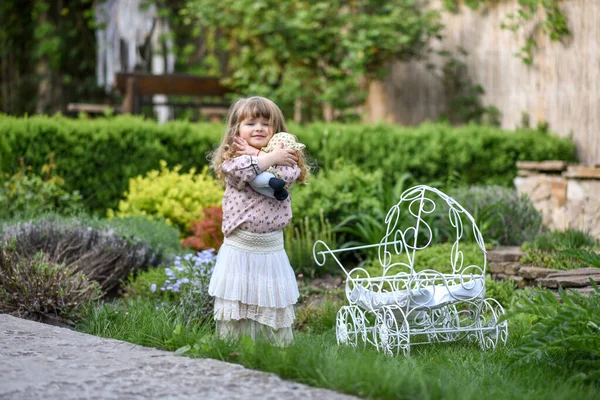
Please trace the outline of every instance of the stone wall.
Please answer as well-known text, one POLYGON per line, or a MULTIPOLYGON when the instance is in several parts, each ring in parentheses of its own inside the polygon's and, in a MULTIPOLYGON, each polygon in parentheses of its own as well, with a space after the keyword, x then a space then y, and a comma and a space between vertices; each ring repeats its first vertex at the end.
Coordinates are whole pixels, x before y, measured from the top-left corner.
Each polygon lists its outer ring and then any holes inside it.
POLYGON ((588 233, 600 240, 600 166, 570 166, 564 161, 545 161, 543 162, 517 162, 518 176, 514 181, 517 191, 529 195, 536 209, 542 213, 544 225, 551 229, 577 229, 588 233))
POLYGON ((524 254, 519 247, 501 247, 493 249, 488 252, 489 271, 493 279, 500 280, 513 280, 520 289, 524 288, 528 286, 539 287, 547 289, 556 290, 560 287, 567 289, 575 290, 581 293, 591 293, 596 292, 590 283, 590 278, 596 282, 600 282, 600 268, 594 268, 590 267, 571 270, 557 270, 553 269, 536 267, 530 264, 522 264, 521 259, 524 254))

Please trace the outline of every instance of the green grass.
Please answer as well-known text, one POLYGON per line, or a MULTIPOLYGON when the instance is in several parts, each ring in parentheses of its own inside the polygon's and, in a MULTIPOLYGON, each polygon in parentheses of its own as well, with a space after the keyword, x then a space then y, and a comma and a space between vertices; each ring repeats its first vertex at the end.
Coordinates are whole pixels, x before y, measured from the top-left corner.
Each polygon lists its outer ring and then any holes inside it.
POLYGON ((88 309, 88 314, 77 328, 87 333, 123 340, 142 345, 174 350, 186 346, 190 355, 217 359, 240 364, 249 368, 276 373, 283 378, 367 398, 384 399, 546 399, 594 399, 600 397, 600 387, 577 379, 578 367, 570 354, 553 354, 526 364, 512 364, 511 357, 525 336, 532 331, 530 321, 521 316, 510 320, 508 345, 493 351, 483 352, 475 345, 465 342, 419 346, 413 348, 410 357, 391 357, 380 354, 373 348, 352 348, 336 344, 332 317, 337 308, 325 303, 316 321, 319 329, 307 329, 297 334, 294 345, 284 349, 246 340, 227 342, 213 337, 212 322, 186 323, 173 313, 156 307, 156 303, 138 299, 109 304, 88 309))
POLYGON ((572 229, 568 229, 563 231, 555 230, 542 233, 537 236, 533 241, 524 243, 522 248, 525 253, 521 259, 521 263, 530 263, 538 267, 542 267, 560 270, 569 270, 589 267, 588 261, 580 259, 569 252, 581 250, 591 252, 598 252, 600 249, 600 244, 597 239, 582 231, 572 229))
POLYGON ((192 342, 199 340, 207 335, 212 335, 211 323, 205 322, 192 323, 184 320, 170 307, 162 307, 158 301, 149 301, 139 298, 134 299, 117 301, 112 303, 103 303, 97 306, 89 305, 85 316, 77 325, 77 330, 103 337, 112 338, 150 347, 155 347, 167 350, 175 350, 192 342))

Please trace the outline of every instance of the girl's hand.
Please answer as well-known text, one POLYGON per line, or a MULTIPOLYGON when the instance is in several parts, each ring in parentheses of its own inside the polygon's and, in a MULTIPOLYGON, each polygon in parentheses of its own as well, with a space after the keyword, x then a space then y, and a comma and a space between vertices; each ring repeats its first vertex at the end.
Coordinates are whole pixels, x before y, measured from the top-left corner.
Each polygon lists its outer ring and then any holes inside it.
POLYGON ((260 151, 256 149, 249 145, 247 141, 244 139, 240 137, 235 137, 233 143, 233 145, 236 150, 236 154, 239 155, 245 155, 256 156, 259 152, 260 151))
MULTIPOLYGON (((270 153, 267 154, 272 157, 272 165, 289 166, 293 166, 297 165, 298 159, 297 155, 295 150, 290 149, 279 148, 274 150, 270 153)), ((280 145, 283 147, 283 144, 280 145)))

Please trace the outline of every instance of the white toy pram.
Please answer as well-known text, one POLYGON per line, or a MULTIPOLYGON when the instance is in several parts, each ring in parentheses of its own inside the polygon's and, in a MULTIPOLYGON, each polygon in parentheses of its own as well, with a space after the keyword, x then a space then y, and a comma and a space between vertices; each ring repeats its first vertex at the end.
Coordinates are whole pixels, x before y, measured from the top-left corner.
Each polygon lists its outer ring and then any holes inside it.
POLYGON ((314 242, 313 256, 318 265, 323 266, 329 254, 346 274, 346 299, 349 304, 341 307, 337 314, 336 331, 338 344, 357 345, 359 341, 373 345, 380 351, 389 354, 410 353, 410 345, 454 341, 465 338, 478 342, 483 349, 493 349, 500 343, 505 345, 508 335, 507 321, 498 322, 499 317, 505 313, 503 307, 494 299, 485 297, 485 283, 486 251, 482 236, 472 216, 455 200, 438 190, 424 185, 419 185, 404 191, 398 203, 391 207, 385 218, 387 229, 381 241, 377 244, 332 250, 322 241, 314 242), (452 272, 445 273, 432 269, 418 271, 419 251, 427 248, 432 241, 434 230, 433 217, 446 218, 446 225, 451 228, 445 233, 453 244, 444 268, 439 269, 452 272), (371 277, 367 270, 359 267, 347 272, 335 254, 343 252, 377 248, 382 276, 371 277), (463 222, 472 229, 472 235, 481 253, 480 265, 464 265, 463 253, 460 248, 460 241, 468 233, 463 230, 463 222), (436 203, 431 197, 442 199, 437 205, 448 213, 436 211, 436 203))

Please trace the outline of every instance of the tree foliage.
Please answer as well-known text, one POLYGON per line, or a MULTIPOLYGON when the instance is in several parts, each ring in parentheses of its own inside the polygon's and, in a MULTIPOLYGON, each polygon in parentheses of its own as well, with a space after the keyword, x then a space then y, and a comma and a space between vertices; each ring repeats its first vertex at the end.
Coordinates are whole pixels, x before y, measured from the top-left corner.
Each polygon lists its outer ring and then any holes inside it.
POLYGON ((342 1, 338 0, 319 0, 313 1, 293 0, 282 2, 274 0, 188 0, 183 12, 189 23, 198 23, 216 45, 215 50, 225 51, 229 56, 225 70, 229 73, 227 83, 242 92, 269 96, 283 107, 291 107, 295 99, 300 98, 306 107, 328 104, 341 110, 363 103, 367 81, 383 73, 388 62, 395 59, 413 59, 423 54, 431 37, 438 34, 441 28, 438 13, 423 8, 415 0, 396 0, 384 2, 373 0, 342 1))
POLYGON ((97 96, 101 91, 97 86, 95 80, 95 61, 96 55, 93 20, 92 0, 64 0, 60 1, 40 0, 8 0, 0 2, 0 111, 20 115, 25 113, 57 111, 68 102, 86 97, 97 96))

